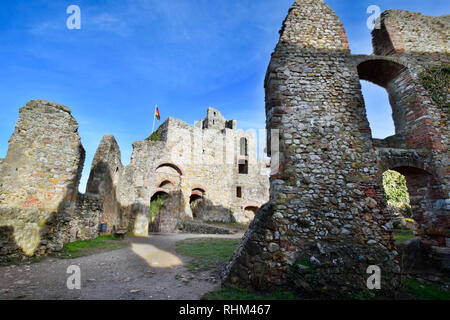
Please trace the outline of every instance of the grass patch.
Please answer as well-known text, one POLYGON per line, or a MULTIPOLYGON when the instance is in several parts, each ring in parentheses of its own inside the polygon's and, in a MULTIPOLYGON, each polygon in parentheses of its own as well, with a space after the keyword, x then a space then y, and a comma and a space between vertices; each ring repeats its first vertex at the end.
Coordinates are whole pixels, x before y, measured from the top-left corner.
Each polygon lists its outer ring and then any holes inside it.
POLYGON ((393 236, 397 242, 405 242, 415 237, 414 232, 411 230, 394 230, 393 236))
POLYGON ((275 292, 268 295, 259 295, 253 292, 238 288, 224 288, 219 290, 210 292, 204 295, 200 300, 298 300, 300 299, 288 291, 279 290, 275 292))
POLYGON ((450 300, 450 292, 444 290, 439 287, 433 285, 422 283, 416 280, 412 279, 405 280, 405 285, 408 291, 415 296, 420 299, 425 300, 450 300))
POLYGON ((70 259, 89 255, 101 249, 117 249, 125 246, 128 243, 121 241, 120 237, 116 237, 112 235, 104 235, 92 240, 78 241, 66 244, 64 246, 62 253, 59 257, 65 259, 70 259))
POLYGON ((187 268, 193 273, 214 269, 219 265, 228 262, 231 258, 238 245, 240 240, 236 239, 189 239, 177 242, 176 246, 176 250, 179 254, 194 258, 187 264, 187 268))

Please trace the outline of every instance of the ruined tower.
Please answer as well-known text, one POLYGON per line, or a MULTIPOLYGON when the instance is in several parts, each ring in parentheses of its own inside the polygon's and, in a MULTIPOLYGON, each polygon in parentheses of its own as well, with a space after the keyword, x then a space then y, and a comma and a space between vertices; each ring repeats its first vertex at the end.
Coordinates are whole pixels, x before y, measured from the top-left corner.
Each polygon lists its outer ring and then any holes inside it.
POLYGON ((380 267, 383 273, 382 288, 386 289, 395 286, 395 275, 399 270, 389 220, 386 215, 381 179, 361 91, 357 68, 352 61, 344 28, 334 12, 321 0, 303 0, 294 2, 280 32, 280 40, 273 55, 265 78, 267 129, 279 129, 279 170, 271 176, 271 200, 257 215, 225 273, 224 284, 261 289, 273 288, 279 285, 293 284, 305 292, 327 292, 365 289, 367 282, 367 268, 372 265, 380 267))

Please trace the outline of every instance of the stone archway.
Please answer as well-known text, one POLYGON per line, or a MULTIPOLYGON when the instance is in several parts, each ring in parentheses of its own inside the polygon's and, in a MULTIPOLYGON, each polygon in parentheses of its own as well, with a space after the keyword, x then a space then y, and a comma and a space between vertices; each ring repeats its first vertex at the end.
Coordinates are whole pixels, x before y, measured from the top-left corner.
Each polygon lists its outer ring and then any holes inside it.
POLYGON ((179 176, 183 177, 185 176, 185 172, 182 168, 182 167, 174 163, 168 162, 161 162, 156 168, 157 173, 160 169, 169 168, 170 168, 176 171, 176 172, 179 176))
POLYGON ((439 148, 441 144, 439 130, 430 120, 429 96, 417 79, 417 77, 403 61, 399 58, 395 57, 356 55, 351 58, 357 70, 360 80, 365 80, 380 86, 386 90, 389 96, 389 100, 392 111, 392 116, 395 127, 395 135, 384 140, 401 148, 423 148, 432 149, 439 148))
POLYGON ((169 197, 169 193, 166 191, 162 189, 158 190, 160 191, 155 192, 155 193, 151 198, 149 210, 149 232, 161 232, 161 209, 164 205, 164 203, 169 197))
POLYGON ((244 209, 244 216, 250 223, 255 218, 256 214, 259 209, 259 207, 254 205, 249 205, 251 206, 246 206, 244 209))
POLYGON ((203 187, 197 186, 195 186, 192 191, 191 193, 190 200, 189 202, 192 213, 194 219, 201 219, 203 215, 203 213, 205 209, 205 201, 206 191, 203 187))

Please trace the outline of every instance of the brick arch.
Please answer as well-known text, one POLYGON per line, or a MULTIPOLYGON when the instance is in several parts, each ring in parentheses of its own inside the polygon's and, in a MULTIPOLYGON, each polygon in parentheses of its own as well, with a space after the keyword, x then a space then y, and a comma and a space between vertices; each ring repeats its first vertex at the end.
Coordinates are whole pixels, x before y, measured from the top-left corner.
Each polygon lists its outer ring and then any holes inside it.
POLYGON ((182 167, 172 162, 162 162, 156 167, 155 171, 163 167, 170 167, 175 170, 179 173, 181 177, 184 177, 186 175, 185 172, 182 167))
POLYGON ((370 57, 372 58, 367 58, 361 61, 357 64, 357 68, 360 79, 369 81, 387 89, 388 84, 396 78, 402 73, 408 70, 406 66, 398 62, 393 59, 381 57, 370 57))
POLYGON ((254 211, 256 213, 257 210, 259 210, 260 206, 256 205, 246 205, 248 206, 244 206, 244 211, 254 211))
POLYGON ((407 167, 416 168, 427 172, 432 175, 436 176, 438 175, 436 170, 432 164, 430 159, 426 157, 419 155, 416 151, 412 150, 406 150, 386 149, 379 148, 377 151, 377 159, 379 168, 381 172, 385 172, 385 171, 400 167, 407 167))
POLYGON ((169 178, 165 178, 167 179, 163 179, 160 183, 159 181, 156 185, 156 188, 162 188, 163 184, 167 183, 168 182, 174 187, 176 187, 176 183, 174 179, 169 178))
POLYGON ((410 69, 410 65, 403 62, 400 58, 396 57, 358 55, 351 58, 357 70, 360 80, 364 80, 369 81, 386 89, 389 96, 389 100, 392 110, 392 115, 395 126, 395 133, 394 139, 404 147, 411 148, 420 148, 437 149, 441 148, 440 136, 437 129, 433 124, 432 117, 433 109, 429 103, 430 98, 428 93, 419 82, 416 75, 410 69))
POLYGON ((197 188, 197 190, 201 190, 203 193, 203 195, 206 195, 207 191, 207 188, 202 185, 196 184, 198 185, 192 185, 191 187, 192 191, 195 191, 197 188))
MULTIPOLYGON (((384 159, 384 161, 379 161, 381 172, 389 170, 397 171, 405 177, 408 190, 413 217, 419 225, 420 235, 436 237, 432 232, 441 229, 447 225, 447 217, 444 211, 446 210, 445 202, 446 196, 442 191, 442 182, 435 169, 422 159, 400 159, 394 157, 390 159, 384 159)), ((445 237, 441 237, 442 243, 445 237)))
POLYGON ((167 195, 169 195, 169 194, 168 190, 166 190, 162 188, 156 188, 156 189, 152 196, 151 195, 151 200, 155 195, 163 193, 167 195))
POLYGON ((260 204, 252 201, 244 201, 242 206, 244 209, 244 210, 249 207, 254 207, 259 209, 261 206, 260 204))

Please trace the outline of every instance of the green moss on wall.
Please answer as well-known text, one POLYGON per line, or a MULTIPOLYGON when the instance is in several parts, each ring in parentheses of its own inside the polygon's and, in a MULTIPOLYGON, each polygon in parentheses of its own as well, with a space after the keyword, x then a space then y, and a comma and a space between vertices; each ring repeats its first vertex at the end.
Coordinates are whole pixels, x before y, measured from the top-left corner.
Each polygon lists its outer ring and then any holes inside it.
POLYGON ((159 127, 158 130, 157 130, 150 136, 145 140, 150 141, 156 142, 161 141, 162 132, 159 127))
POLYGON ((433 68, 427 69, 420 74, 419 78, 422 84, 430 93, 431 97, 436 104, 448 114, 450 108, 448 99, 449 95, 450 81, 450 64, 443 64, 433 68))

